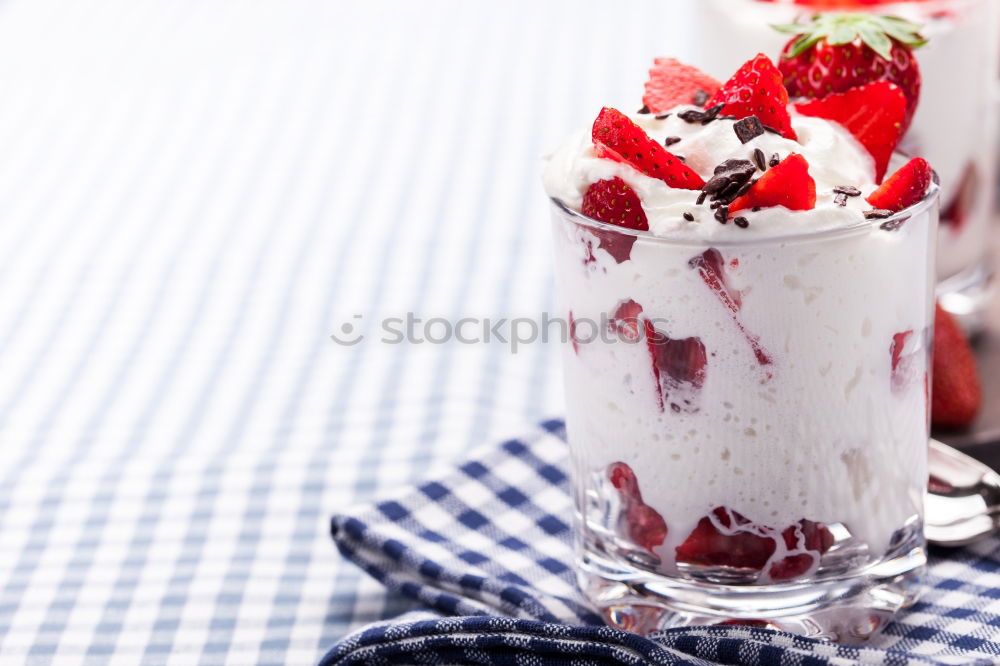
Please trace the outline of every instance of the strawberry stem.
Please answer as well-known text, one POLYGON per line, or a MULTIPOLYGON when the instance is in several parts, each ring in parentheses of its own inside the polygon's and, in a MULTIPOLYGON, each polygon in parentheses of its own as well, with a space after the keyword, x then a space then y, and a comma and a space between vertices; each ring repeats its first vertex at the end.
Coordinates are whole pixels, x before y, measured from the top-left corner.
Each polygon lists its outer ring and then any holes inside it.
POLYGON ((792 44, 788 57, 796 57, 820 41, 825 40, 832 45, 847 44, 859 39, 884 59, 891 59, 892 40, 913 48, 923 46, 928 41, 919 33, 923 26, 895 16, 881 16, 863 13, 828 13, 812 15, 810 22, 774 25, 770 26, 781 33, 800 35, 792 44))

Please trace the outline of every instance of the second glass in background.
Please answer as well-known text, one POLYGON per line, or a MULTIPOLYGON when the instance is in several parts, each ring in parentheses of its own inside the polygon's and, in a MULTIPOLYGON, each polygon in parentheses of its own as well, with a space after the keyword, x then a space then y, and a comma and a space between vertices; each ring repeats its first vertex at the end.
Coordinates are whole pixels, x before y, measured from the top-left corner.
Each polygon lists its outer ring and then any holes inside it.
MULTIPOLYGON (((956 314, 970 330, 981 327, 980 313, 986 301, 992 269, 989 257, 997 175, 997 145, 998 35, 1000 31, 998 4, 989 0, 934 0, 921 2, 896 2, 839 9, 899 16, 923 25, 928 44, 916 52, 923 80, 921 98, 910 130, 899 148, 904 154, 927 157, 941 178, 941 217, 937 245, 937 293, 944 307, 956 314)), ((788 1, 770 2, 762 0, 699 0, 696 5, 699 57, 695 63, 717 78, 735 70, 744 61, 747 50, 761 51, 776 61, 789 36, 769 27, 815 13, 815 7, 788 1)))

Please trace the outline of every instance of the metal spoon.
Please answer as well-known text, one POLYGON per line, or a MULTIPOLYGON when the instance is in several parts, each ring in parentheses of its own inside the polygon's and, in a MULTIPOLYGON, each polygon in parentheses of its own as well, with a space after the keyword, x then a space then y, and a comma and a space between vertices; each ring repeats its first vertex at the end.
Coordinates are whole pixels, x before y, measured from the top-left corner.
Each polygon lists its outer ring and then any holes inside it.
POLYGON ((961 546, 971 543, 989 535, 1000 528, 1000 475, 987 466, 947 445, 932 439, 929 448, 929 469, 930 475, 929 490, 925 505, 924 533, 928 541, 941 546, 961 546))

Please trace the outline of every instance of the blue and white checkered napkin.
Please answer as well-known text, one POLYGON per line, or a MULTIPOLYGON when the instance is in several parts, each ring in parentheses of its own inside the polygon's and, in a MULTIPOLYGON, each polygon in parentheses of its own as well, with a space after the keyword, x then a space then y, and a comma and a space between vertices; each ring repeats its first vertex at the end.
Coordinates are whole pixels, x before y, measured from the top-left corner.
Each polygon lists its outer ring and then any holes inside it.
POLYGON ((568 487, 568 454, 562 421, 549 421, 529 437, 482 449, 461 465, 391 499, 333 518, 332 531, 339 550, 394 592, 418 601, 428 609, 363 629, 335 645, 322 662, 326 666, 352 664, 575 664, 845 664, 1000 664, 1000 540, 992 539, 962 550, 935 552, 930 566, 928 588, 921 602, 898 617, 869 648, 844 647, 763 629, 743 627, 680 628, 664 631, 646 638, 606 627, 577 591, 572 573, 571 500, 568 487))

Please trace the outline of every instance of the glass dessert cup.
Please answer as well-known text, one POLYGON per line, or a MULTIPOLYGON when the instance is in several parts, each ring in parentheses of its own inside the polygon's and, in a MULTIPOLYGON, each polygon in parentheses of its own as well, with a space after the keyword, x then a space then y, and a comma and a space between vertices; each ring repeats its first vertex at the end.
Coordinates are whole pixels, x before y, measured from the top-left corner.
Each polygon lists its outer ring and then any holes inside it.
POLYGON ((642 634, 674 626, 749 623, 842 642, 861 642, 880 630, 897 610, 916 601, 925 559, 922 519, 927 477, 928 407, 927 398, 938 187, 933 185, 924 200, 899 214, 842 228, 768 237, 748 231, 746 238, 705 241, 659 237, 597 222, 552 200, 557 283, 572 339, 565 352, 567 423, 576 511, 575 531, 579 586, 610 625, 642 634))
MULTIPOLYGON (((908 155, 926 157, 941 178, 941 212, 937 243, 937 294, 944 308, 956 315, 968 330, 979 330, 983 324, 982 310, 988 302, 993 271, 989 255, 990 237, 995 209, 995 185, 997 177, 997 115, 998 40, 1000 5, 993 0, 925 0, 918 2, 895 2, 837 10, 895 15, 923 24, 928 44, 915 51, 923 80, 920 100, 911 127, 898 150, 908 155)), ((698 64, 714 76, 724 75, 742 63, 749 48, 777 58, 790 36, 772 29, 769 25, 793 22, 797 17, 816 13, 816 8, 786 0, 701 0, 696 7, 700 49, 698 64)))

